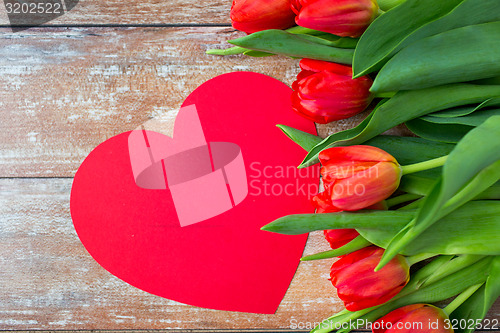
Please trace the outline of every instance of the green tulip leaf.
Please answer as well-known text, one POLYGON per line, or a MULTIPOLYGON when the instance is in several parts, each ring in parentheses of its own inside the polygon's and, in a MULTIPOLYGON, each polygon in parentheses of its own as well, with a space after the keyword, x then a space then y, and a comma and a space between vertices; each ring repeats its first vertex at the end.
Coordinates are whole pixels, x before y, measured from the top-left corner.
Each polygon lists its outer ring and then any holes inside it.
POLYGON ((392 239, 383 256, 378 268, 382 267, 398 253, 409 246, 412 241, 439 219, 478 195, 492 185, 497 182, 500 177, 500 129, 500 116, 492 116, 482 124, 472 130, 458 143, 450 154, 442 169, 442 176, 428 194, 416 217, 392 239))
MULTIPOLYGON (((483 320, 491 307, 497 298, 500 297, 500 257, 497 256, 492 259, 488 276, 485 284, 479 289, 463 303, 450 315, 450 319, 470 323, 478 323, 477 329, 482 330, 491 329, 493 325, 488 325, 483 320)), ((462 327, 457 327, 456 333, 470 333, 474 332, 476 328, 475 325, 467 325, 465 328, 462 324, 462 327)))
POLYGON ((343 64, 351 64, 354 50, 350 49, 329 46, 332 42, 315 36, 295 34, 280 30, 271 29, 257 32, 243 37, 228 41, 230 43, 237 46, 252 50, 293 57, 308 58, 335 62, 343 64))
POLYGON ((334 213, 312 214, 298 214, 282 217, 262 227, 262 230, 283 234, 291 235, 295 235, 307 233, 318 230, 337 229, 350 229, 348 228, 363 229, 375 228, 378 230, 385 230, 389 232, 397 233, 403 227, 415 216, 415 211, 365 211, 334 213))
POLYGON ((345 310, 333 316, 326 319, 311 331, 315 333, 326 333, 338 329, 338 332, 349 332, 353 330, 362 328, 362 324, 368 322, 373 322, 396 309, 407 305, 419 303, 432 303, 445 300, 462 292, 470 287, 485 282, 491 266, 491 257, 486 257, 470 264, 468 263, 459 269, 450 274, 442 276, 441 278, 423 286, 419 284, 412 284, 413 278, 418 275, 422 270, 426 270, 427 266, 434 266, 434 262, 442 263, 441 257, 439 257, 412 276, 408 285, 397 295, 391 300, 381 305, 359 311, 351 312, 345 310))
POLYGON ((311 35, 301 35, 301 38, 305 39, 317 44, 346 49, 353 49, 356 47, 358 40, 357 38, 342 37, 327 33, 311 35))
MULTIPOLYGON (((385 64, 377 75, 370 90, 377 93, 427 88, 440 85, 458 82, 475 80, 500 75, 500 43, 496 43, 500 38, 500 22, 491 22, 455 29, 422 39, 404 48, 385 64)), ((496 12, 500 13, 497 2, 496 12)))
POLYGON ((500 84, 500 76, 496 76, 496 77, 487 78, 485 79, 475 80, 470 83, 473 83, 478 84, 495 85, 500 84))
POLYGON ((496 115, 500 115, 500 109, 482 109, 486 106, 484 102, 481 105, 475 108, 472 112, 467 115, 451 117, 434 116, 434 114, 427 115, 416 119, 411 120, 405 123, 408 129, 420 137, 435 141, 451 143, 456 143, 471 130, 475 127, 481 124, 490 117, 496 115))
POLYGON ((475 111, 477 107, 478 106, 471 105, 467 105, 465 106, 461 106, 444 110, 436 112, 434 112, 428 115, 435 117, 441 117, 445 118, 452 117, 450 118, 465 116, 475 111))
POLYGON ((247 49, 235 46, 236 47, 233 47, 225 49, 211 49, 206 51, 206 54, 213 55, 222 55, 220 56, 233 55, 242 54, 249 50, 247 49))
POLYGON ((252 50, 248 50, 243 53, 243 54, 247 56, 254 57, 265 57, 272 56, 275 54, 264 52, 252 50))
POLYGON ((500 96, 500 86, 489 86, 465 84, 453 84, 433 88, 409 91, 400 91, 383 104, 379 104, 359 125, 353 128, 332 134, 311 149, 299 167, 306 167, 314 164, 318 162, 318 156, 321 151, 330 147, 361 144, 395 126, 408 121, 436 111, 448 109, 456 106, 465 105, 482 102, 489 98, 500 96))
POLYGON ((447 256, 440 256, 436 258, 412 275, 409 282, 401 292, 393 299, 375 311, 381 311, 388 312, 406 305, 420 303, 432 303, 444 300, 464 291, 472 286, 483 283, 488 278, 484 275, 488 273, 491 267, 491 257, 486 257, 465 255, 453 258, 447 256))
MULTIPOLYGON (((344 48, 355 48, 357 44, 358 40, 357 38, 342 37, 323 32, 302 27, 296 26, 285 30, 287 32, 293 34, 307 35, 314 36, 331 41, 333 46, 344 48)), ((206 54, 215 55, 222 55, 220 56, 242 54, 253 57, 265 57, 275 55, 272 53, 263 52, 251 50, 237 46, 229 48, 225 49, 210 49, 206 51, 206 54)))
MULTIPOLYGON (((416 163, 440 157, 450 153, 455 145, 439 142, 435 142, 420 138, 385 135, 380 135, 365 142, 364 144, 374 146, 382 149, 395 157, 400 164, 404 165, 416 163)), ((420 172, 403 176, 399 188, 400 190, 411 193, 421 195, 426 195, 433 187, 437 179, 441 174, 441 168, 436 168, 420 172)), ((304 149, 308 150, 323 139, 319 137, 284 125, 277 125, 289 138, 304 149)), ((496 183, 475 198, 476 200, 483 199, 500 199, 500 183, 496 183)))
POLYGON ((438 124, 455 124, 473 126, 475 127, 480 125, 490 117, 496 115, 500 115, 500 109, 482 109, 482 110, 474 112, 468 115, 455 117, 436 117, 431 115, 424 116, 418 119, 424 120, 431 123, 438 124))
MULTIPOLYGON (((400 253, 407 255, 413 255, 422 253, 450 254, 500 255, 500 242, 490 235, 500 234, 500 202, 486 200, 470 202, 435 223, 404 248, 400 253)), ((262 230, 291 235, 296 235, 318 230, 355 228, 367 241, 381 247, 386 248, 393 237, 411 221, 416 215, 416 210, 399 210, 395 211, 371 211, 349 212, 322 214, 303 214, 291 215, 280 218, 263 227, 262 230)))
POLYGON ((366 247, 373 244, 364 239, 362 236, 359 236, 354 239, 348 243, 338 248, 318 253, 301 258, 301 261, 307 261, 323 259, 331 258, 340 256, 345 255, 366 247))
POLYGON ((278 128, 294 142, 305 150, 308 151, 314 147, 317 144, 322 141, 322 138, 306 132, 284 125, 277 125, 278 128))
POLYGON ((434 283, 446 277, 485 258, 485 256, 479 255, 471 255, 467 254, 458 256, 450 255, 443 255, 435 257, 431 262, 426 264, 423 268, 419 269, 417 273, 413 275, 406 287, 408 289, 419 289, 434 283))
MULTIPOLYGON (((500 243, 491 235, 500 234, 500 204, 496 201, 473 201, 436 222, 402 250, 401 253, 407 255, 413 255, 421 253, 456 254, 500 255, 500 243)), ((382 230, 367 230, 359 229, 360 234, 369 241, 381 247, 386 248, 397 232, 382 230)))
MULTIPOLYGON (((396 158, 399 164, 403 165, 412 164, 440 157, 449 154, 455 146, 450 144, 435 142, 420 138, 414 137, 406 137, 386 135, 380 135, 367 141, 364 144, 377 147, 387 152, 396 158)), ((423 174, 423 172, 417 174, 423 174)))
POLYGON ((447 299, 456 295, 466 290, 472 286, 483 283, 487 280, 488 275, 491 270, 492 257, 488 256, 481 259, 476 262, 431 283, 424 284, 423 286, 412 292, 395 300, 392 304, 397 308, 410 304, 423 303, 433 303, 447 299))
POLYGON ((484 311, 485 293, 485 285, 484 285, 479 289, 463 303, 450 315, 450 320, 453 320, 457 322, 468 323, 468 325, 464 325, 463 324, 461 328, 460 325, 456 325, 455 333, 471 333, 475 331, 475 325, 471 324, 482 320, 486 315, 484 311))
MULTIPOLYGON (((413 174, 405 175, 402 179, 400 183, 399 190, 406 192, 423 196, 427 195, 431 191, 439 177, 438 173, 440 169, 437 168, 430 170, 413 174)), ((500 182, 497 182, 476 196, 473 200, 500 200, 500 182)))
POLYGON ((357 77, 379 70, 391 55, 406 44, 404 41, 410 37, 423 26, 427 23, 435 20, 445 15, 464 0, 441 1, 437 2, 432 0, 406 0, 405 2, 374 20, 361 37, 356 50, 353 65, 354 76, 357 77))
POLYGON ((500 298, 500 256, 497 256, 492 259, 490 273, 486 282, 484 306, 484 313, 486 314, 499 296, 500 298))
MULTIPOLYGON (((368 28, 359 41, 355 54, 353 68, 355 78, 379 70, 393 56, 399 51, 421 39, 457 28, 489 22, 500 21, 500 13, 497 0, 451 0, 445 1, 423 0, 406 0, 405 2, 376 19, 368 28)), ((466 45, 465 41, 461 40, 458 45, 466 45)))
MULTIPOLYGON (((434 117, 450 118, 461 117, 469 115, 477 111, 487 108, 500 106, 500 97, 493 97, 495 98, 490 98, 486 100, 480 104, 476 106, 472 105, 461 106, 429 114, 429 116, 434 117)), ((499 108, 494 108, 497 109, 499 108)))
POLYGON ((483 109, 483 108, 500 106, 500 97, 496 97, 488 99, 475 108, 474 111, 477 111, 483 109))
MULTIPOLYGON (((439 142, 450 143, 456 143, 465 136, 468 132, 474 128, 473 126, 469 126, 465 125, 457 124, 435 123, 421 118, 417 118, 419 119, 414 119, 407 122, 405 124, 410 131, 416 135, 423 138, 439 142)), ((450 119, 448 118, 442 118, 445 119, 450 119)))
MULTIPOLYGON (((437 174, 436 177, 432 177, 432 175, 422 175, 419 173, 414 173, 416 174, 411 174, 403 176, 401 180, 400 185, 398 189, 406 192, 420 195, 424 196, 428 194, 435 184, 437 179, 440 175, 437 174)), ((441 170, 436 168, 431 171, 441 170)))

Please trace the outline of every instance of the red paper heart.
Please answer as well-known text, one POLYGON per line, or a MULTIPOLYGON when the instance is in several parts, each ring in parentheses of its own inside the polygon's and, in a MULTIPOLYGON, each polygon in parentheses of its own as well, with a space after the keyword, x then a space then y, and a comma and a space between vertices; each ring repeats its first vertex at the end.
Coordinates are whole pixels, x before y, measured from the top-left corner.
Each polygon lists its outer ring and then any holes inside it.
POLYGON ((287 138, 275 125, 284 124, 311 133, 315 132, 314 124, 295 114, 291 109, 290 101, 291 89, 284 84, 265 75, 247 72, 239 72, 219 76, 201 85, 185 100, 184 105, 195 105, 208 142, 232 142, 241 148, 250 192, 242 202, 226 212, 195 224, 181 228, 169 189, 151 190, 136 186, 132 172, 128 144, 129 133, 120 134, 106 141, 93 150, 76 173, 71 194, 71 213, 78 236, 92 257, 109 272, 126 282, 147 292, 180 302, 206 308, 257 313, 274 313, 285 293, 295 272, 306 241, 307 235, 286 236, 260 231, 261 227, 275 219, 288 214, 313 212, 309 200, 318 190, 318 168, 296 169, 305 152, 287 138))

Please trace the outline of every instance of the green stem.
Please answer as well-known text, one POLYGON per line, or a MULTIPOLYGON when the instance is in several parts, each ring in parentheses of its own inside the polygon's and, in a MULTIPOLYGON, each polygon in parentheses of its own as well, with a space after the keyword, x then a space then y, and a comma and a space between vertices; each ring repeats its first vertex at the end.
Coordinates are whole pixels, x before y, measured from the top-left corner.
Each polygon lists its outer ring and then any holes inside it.
POLYGON ((460 294, 451 302, 442 310, 449 315, 454 311, 471 296, 484 284, 482 283, 471 286, 460 294))
POLYGON ((389 208, 400 204, 406 202, 415 200, 421 198, 422 196, 417 194, 407 193, 406 193, 386 200, 386 203, 389 208))
POLYGON ((444 164, 448 157, 448 155, 418 163, 402 166, 401 167, 403 175, 405 175, 425 170, 436 168, 441 166, 444 165, 444 164))
POLYGON ((307 261, 323 259, 331 258, 347 254, 361 249, 372 244, 361 236, 359 236, 354 239, 348 243, 343 246, 336 249, 318 253, 312 255, 306 256, 300 259, 302 261, 307 261))
POLYGON ((407 261, 409 266, 411 266, 416 263, 423 261, 432 257, 436 256, 438 254, 428 253, 422 253, 420 254, 419 254, 407 257, 406 258, 407 261))

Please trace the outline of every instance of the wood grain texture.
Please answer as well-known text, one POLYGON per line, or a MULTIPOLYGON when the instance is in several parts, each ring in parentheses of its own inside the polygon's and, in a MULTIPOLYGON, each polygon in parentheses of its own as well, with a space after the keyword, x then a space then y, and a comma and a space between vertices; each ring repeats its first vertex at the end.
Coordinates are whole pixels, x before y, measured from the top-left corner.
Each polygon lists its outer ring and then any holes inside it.
POLYGON ((296 63, 283 58, 263 59, 256 60, 237 57, 224 58, 205 55, 205 50, 223 45, 226 39, 236 35, 235 30, 228 28, 94 28, 90 29, 36 29, 14 34, 3 28, 0 40, 0 176, 41 176, 45 177, 72 176, 83 159, 93 148, 111 136, 133 129, 155 115, 170 109, 178 108, 191 91, 208 79, 227 72, 247 70, 266 73, 284 81, 290 80, 296 72, 296 63))
MULTIPOLYGON (((232 1, 230 0, 204 0, 200 1, 192 0, 130 0, 125 2, 118 0, 80 0, 76 7, 62 16, 45 24, 46 25, 115 25, 168 24, 172 25, 179 24, 185 25, 208 24, 230 24, 229 13, 232 1)), ((2 3, 0 6, 0 25, 9 25, 6 9, 2 3)))
MULTIPOLYGON (((252 58, 241 56, 222 57, 206 55, 206 49, 225 47, 225 40, 240 34, 229 28, 89 28, 55 29, 40 28, 14 34, 5 29, 0 29, 0 177, 72 177, 83 160, 94 147, 112 136, 133 129, 158 114, 179 107, 184 99, 198 86, 215 76, 233 71, 253 71, 267 74, 291 85, 298 70, 297 61, 282 57, 252 58)), ((334 131, 351 127, 362 119, 363 115, 319 128, 319 133, 324 136, 334 131)))
MULTIPOLYGON (((288 329, 292 323, 312 323, 317 322, 341 310, 342 305, 328 279, 329 268, 333 259, 301 263, 287 293, 275 315, 261 315, 201 309, 154 296, 135 288, 116 278, 98 265, 90 256, 79 241, 72 225, 69 209, 69 198, 72 179, 28 179, 0 179, 0 282, 0 330, 61 329, 68 330, 89 329, 288 329)), ((307 255, 328 249, 320 231, 310 235, 304 254, 307 255)), ((500 304, 498 301, 488 318, 500 318, 500 304)))
MULTIPOLYGON (((72 177, 83 160, 94 147, 112 136, 132 129, 158 114, 178 107, 185 97, 198 86, 209 79, 223 73, 246 70, 268 74, 290 84, 298 71, 297 61, 279 57, 256 59, 235 56, 222 58, 203 54, 207 48, 224 47, 226 39, 241 35, 230 28, 202 27, 178 28, 37 28, 14 34, 7 28, 0 29, 0 252, 0 330, 159 329, 288 329, 292 320, 307 323, 319 321, 343 308, 327 278, 331 260, 301 263, 288 292, 275 315, 257 315, 201 309, 166 300, 143 292, 119 280, 100 267, 84 249, 74 231, 69 212, 69 196, 72 179, 59 177, 72 177)), ((318 128, 320 135, 351 127, 362 119, 364 114, 354 118, 318 128)), ((320 233, 312 233, 304 254, 310 254, 327 249, 320 233)), ((500 314, 498 302, 489 317, 497 318, 500 314)), ((391 133, 403 133, 401 127, 391 133)))
MULTIPOLYGON (((0 179, 0 280, 0 329, 164 329, 168 328, 189 329, 289 328, 291 319, 301 321, 318 321, 342 308, 328 279, 330 260, 301 263, 290 288, 275 315, 262 315, 208 310, 185 305, 154 296, 128 285, 107 272, 92 259, 79 241, 72 224, 69 209, 69 198, 72 179, 0 179)), ((314 233, 310 237, 304 254, 310 254, 328 249, 320 233, 314 233)))

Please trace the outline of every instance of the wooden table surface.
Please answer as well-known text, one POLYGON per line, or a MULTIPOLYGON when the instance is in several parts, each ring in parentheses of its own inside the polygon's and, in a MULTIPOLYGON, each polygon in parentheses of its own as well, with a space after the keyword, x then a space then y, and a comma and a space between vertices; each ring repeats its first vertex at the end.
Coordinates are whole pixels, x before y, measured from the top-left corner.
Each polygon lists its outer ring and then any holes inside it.
MULTIPOLYGON (((30 330, 221 329, 288 329, 291 322, 317 322, 343 308, 328 279, 330 260, 301 263, 289 289, 275 315, 259 315, 201 309, 154 296, 128 285, 101 268, 86 251, 74 231, 69 210, 69 199, 73 176, 85 157, 100 143, 115 135, 133 129, 158 113, 179 107, 184 98, 200 84, 218 75, 233 71, 251 71, 264 73, 290 84, 298 71, 297 61, 279 57, 252 59, 239 56, 221 57, 205 55, 206 49, 224 47, 227 39, 243 35, 230 27, 229 16, 230 0, 128 0, 82 0, 71 12, 41 27, 13 33, 9 27, 5 9, 0 9, 0 330, 30 330)), ((304 254, 309 254, 328 249, 320 233, 312 233, 309 238, 304 254)), ((317 128, 321 135, 351 127, 363 117, 317 128)), ((490 318, 499 318, 500 308, 498 302, 489 314, 490 318)))

